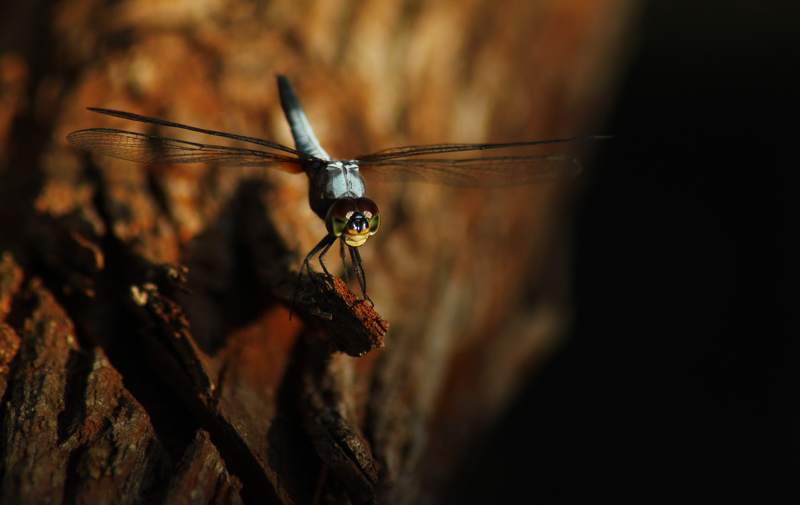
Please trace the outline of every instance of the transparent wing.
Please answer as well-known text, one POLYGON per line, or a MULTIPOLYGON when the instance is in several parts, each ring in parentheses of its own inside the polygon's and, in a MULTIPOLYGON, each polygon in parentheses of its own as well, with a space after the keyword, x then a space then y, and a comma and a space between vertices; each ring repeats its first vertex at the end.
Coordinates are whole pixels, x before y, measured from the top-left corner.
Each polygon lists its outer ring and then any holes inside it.
POLYGON ((470 151, 475 151, 541 145, 570 142, 585 140, 604 139, 613 138, 609 136, 586 136, 566 139, 510 143, 488 144, 440 144, 417 146, 410 146, 386 149, 372 154, 356 157, 355 160, 359 162, 375 162, 415 156, 470 151))
POLYGON ((420 159, 367 162, 359 160, 359 165, 364 175, 369 181, 388 182, 422 182, 461 187, 499 187, 531 184, 556 180, 577 175, 583 169, 577 159, 566 156, 523 156, 519 157, 504 157, 455 160, 437 159, 420 159))
POLYGON ((161 119, 116 110, 97 108, 88 108, 88 110, 102 114, 138 122, 182 129, 201 133, 209 135, 222 137, 244 142, 251 143, 297 155, 301 157, 310 157, 293 149, 278 143, 261 139, 194 127, 161 119))
POLYGON ((299 159, 257 150, 197 143, 157 136, 113 129, 96 128, 73 132, 67 136, 67 140, 76 145, 97 153, 129 161, 151 164, 176 163, 207 163, 228 166, 249 166, 274 168, 292 173, 301 173, 304 169, 304 163, 299 159))

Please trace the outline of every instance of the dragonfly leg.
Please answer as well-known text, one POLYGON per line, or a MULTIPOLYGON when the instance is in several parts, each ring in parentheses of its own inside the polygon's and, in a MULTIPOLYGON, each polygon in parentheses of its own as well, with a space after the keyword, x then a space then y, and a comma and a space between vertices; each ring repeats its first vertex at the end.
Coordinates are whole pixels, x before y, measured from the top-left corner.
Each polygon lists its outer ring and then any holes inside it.
POLYGON ((331 275, 328 271, 324 264, 323 259, 332 245, 336 241, 336 237, 330 235, 320 242, 315 250, 324 242, 327 242, 328 237, 330 237, 330 240, 319 255, 319 262, 325 274, 330 276, 331 275))
POLYGON ((344 240, 340 240, 340 254, 344 270, 343 269, 343 274, 345 282, 349 287, 349 270, 347 266, 345 252, 345 245, 344 240))
POLYGON ((335 236, 329 234, 324 237, 312 250, 306 257, 301 267, 298 275, 298 279, 294 293, 290 310, 290 321, 295 306, 304 270, 308 271, 310 275, 310 267, 309 262, 318 254, 320 254, 320 264, 327 275, 328 273, 322 261, 322 257, 336 240, 335 236))
POLYGON ((359 250, 355 247, 349 247, 351 258, 356 275, 365 300, 369 302, 374 308, 374 303, 368 296, 366 290, 366 283, 365 274, 362 261, 359 250))

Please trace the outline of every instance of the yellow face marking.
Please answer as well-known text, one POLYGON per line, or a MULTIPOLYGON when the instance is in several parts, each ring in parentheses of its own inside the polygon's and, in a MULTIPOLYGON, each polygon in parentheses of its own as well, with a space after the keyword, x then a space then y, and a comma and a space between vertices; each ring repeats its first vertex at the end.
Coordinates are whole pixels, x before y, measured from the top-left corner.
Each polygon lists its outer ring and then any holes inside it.
POLYGON ((364 243, 371 234, 369 228, 363 229, 359 231, 348 227, 343 230, 342 237, 347 245, 354 247, 358 247, 364 244, 364 243))
POLYGON ((343 234, 342 237, 344 240, 346 245, 353 247, 359 247, 365 243, 367 239, 370 235, 369 234, 355 235, 343 234))

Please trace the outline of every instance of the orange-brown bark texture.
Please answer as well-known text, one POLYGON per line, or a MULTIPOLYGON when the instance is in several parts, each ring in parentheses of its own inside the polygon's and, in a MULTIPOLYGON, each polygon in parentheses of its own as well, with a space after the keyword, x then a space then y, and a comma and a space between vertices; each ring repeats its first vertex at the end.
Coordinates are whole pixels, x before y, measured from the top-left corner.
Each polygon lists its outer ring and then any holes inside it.
MULTIPOLYGON (((278 100, 275 74, 289 76, 324 147, 337 159, 397 146, 449 142, 511 142, 599 134, 626 51, 638 4, 623 0, 520 1, 406 0, 244 1, 71 0, 3 5, 0 79, 0 504, 83 503, 283 503, 434 503, 440 501, 482 436, 533 369, 561 338, 569 322, 569 213, 579 181, 492 190, 458 189, 419 184, 370 185, 368 194, 382 208, 383 228, 361 249, 372 307, 340 280, 317 273, 303 278, 290 321, 290 307, 302 258, 326 234, 324 223, 309 209, 306 177, 261 169, 204 165, 139 165, 81 151, 64 140, 70 131, 93 127, 118 128, 215 144, 224 140, 94 114, 85 107, 111 108, 293 145, 278 100)), ((545 150, 513 150, 514 154, 569 154, 590 161, 592 144, 545 150)), ((341 274, 337 252, 326 258, 332 273, 341 274)))

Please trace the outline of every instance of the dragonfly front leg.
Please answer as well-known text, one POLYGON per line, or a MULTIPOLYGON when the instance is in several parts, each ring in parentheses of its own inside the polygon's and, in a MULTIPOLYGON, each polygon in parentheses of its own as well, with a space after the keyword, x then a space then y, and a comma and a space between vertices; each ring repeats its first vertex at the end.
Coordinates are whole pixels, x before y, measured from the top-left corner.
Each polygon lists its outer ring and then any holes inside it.
POLYGON ((374 308, 374 303, 368 296, 366 290, 366 285, 365 274, 362 261, 359 250, 355 247, 349 246, 351 258, 356 275, 365 300, 369 302, 374 308))
POLYGON ((310 267, 309 262, 318 254, 320 254, 320 263, 324 271, 328 275, 330 275, 322 262, 322 258, 337 238, 334 235, 328 234, 318 243, 306 257, 302 265, 301 266, 295 291, 293 296, 292 305, 290 309, 290 320, 292 315, 294 306, 295 306, 304 270, 308 271, 310 276, 310 267))
MULTIPOLYGON (((338 237, 330 234, 324 237, 312 250, 306 257, 300 269, 290 311, 290 320, 297 298, 302 278, 303 272, 308 271, 310 276, 310 261, 319 253, 319 262, 325 274, 330 275, 322 260, 338 237)), ((374 307, 374 302, 366 295, 366 282, 362 259, 360 253, 356 247, 347 246, 350 250, 351 259, 364 299, 374 307)), ((345 274, 347 277, 346 260, 344 252, 344 244, 342 240, 340 252, 343 263, 345 263, 345 274)))
POLYGON ((347 266, 345 252, 345 244, 344 240, 340 239, 340 256, 342 261, 343 269, 344 267, 343 274, 345 283, 349 286, 349 270, 347 266))
POLYGON ((312 250, 306 257, 300 269, 300 276, 302 276, 303 271, 306 270, 310 272, 310 267, 309 262, 318 254, 320 254, 320 263, 326 274, 328 274, 327 270, 322 262, 322 258, 337 238, 330 234, 324 237, 312 250))
MULTIPOLYGON (((321 245, 326 242, 327 244, 322 251, 319 256, 319 262, 325 274, 329 276, 332 275, 328 271, 324 264, 323 259, 332 245, 335 241, 337 237, 330 235, 321 241, 315 249, 315 250, 321 245), (330 242, 327 241, 328 237, 330 237, 330 242)), ((311 258, 314 252, 314 251, 310 254, 311 258)))

